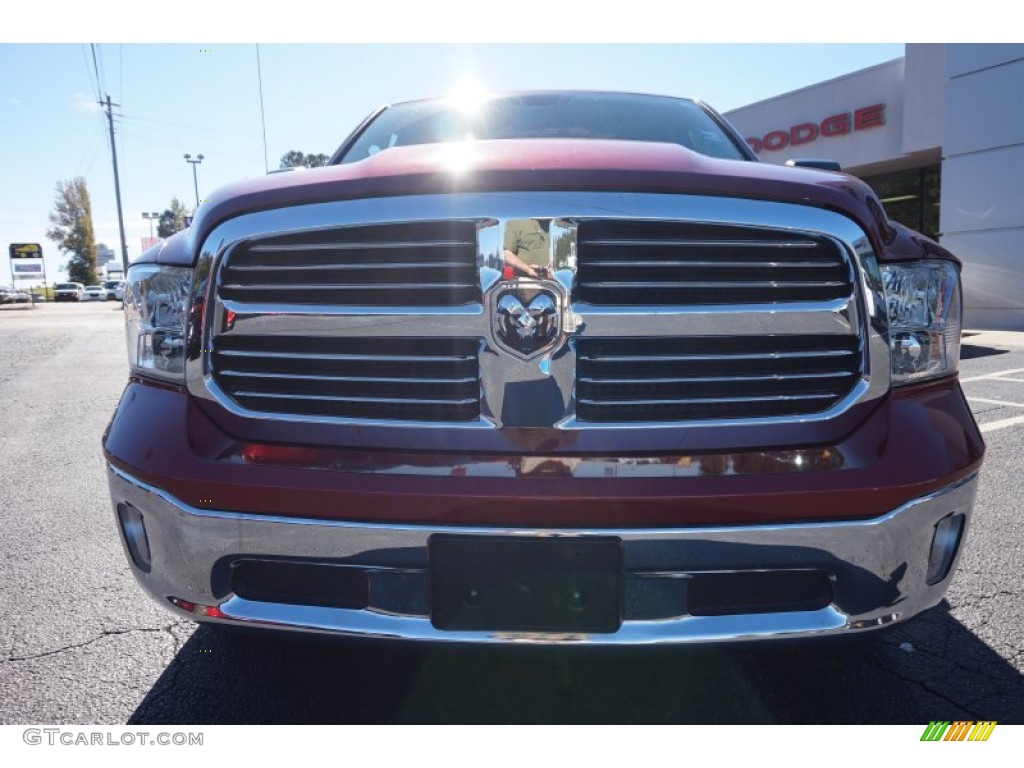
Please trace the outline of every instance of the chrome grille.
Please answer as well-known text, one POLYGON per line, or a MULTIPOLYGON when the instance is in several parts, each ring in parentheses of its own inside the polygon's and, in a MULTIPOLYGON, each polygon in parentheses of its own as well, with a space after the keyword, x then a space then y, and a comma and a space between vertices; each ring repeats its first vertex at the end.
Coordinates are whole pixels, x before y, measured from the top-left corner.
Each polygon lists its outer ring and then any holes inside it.
POLYGON ((307 439, 390 449, 429 449, 440 444, 503 455, 523 451, 600 450, 609 445, 632 451, 675 450, 686 427, 693 445, 738 448, 837 439, 851 421, 842 417, 854 406, 877 400, 890 390, 885 304, 869 237, 857 223, 837 212, 791 203, 691 195, 529 191, 432 194, 333 201, 247 213, 221 223, 201 242, 197 275, 208 269, 210 281, 196 281, 194 303, 207 299, 200 342, 185 368, 190 393, 207 401, 232 434, 250 439, 307 439), (533 357, 513 354, 507 347, 511 332, 525 339, 533 332, 529 311, 503 318, 497 311, 498 294, 513 294, 526 311, 538 289, 557 305, 559 325, 552 347, 533 357), (548 269, 533 280, 505 262, 507 228, 532 218, 542 225, 550 247, 548 269), (744 428, 748 421, 779 427, 768 432, 744 428), (393 427, 427 425, 412 431, 393 427))
POLYGON ((581 222, 578 230, 578 275, 574 298, 593 305, 704 305, 826 301, 850 296, 852 287, 850 267, 835 243, 827 238, 783 230, 664 221, 597 220, 581 222))
POLYGON ((355 226, 253 240, 240 244, 227 256, 220 286, 220 298, 248 303, 325 304, 404 306, 458 306, 481 300, 476 270, 476 233, 473 221, 398 223, 369 226, 355 226))
POLYGON ((577 358, 577 414, 580 421, 601 422, 692 421, 790 416, 821 412, 835 405, 849 392, 859 374, 861 355, 856 336, 722 336, 718 337, 687 337, 578 339, 575 343, 577 358))
POLYGON ((214 378, 227 394, 239 404, 252 410, 312 416, 423 421, 469 421, 479 416, 479 374, 477 358, 479 343, 473 339, 447 338, 322 338, 295 336, 250 336, 233 334, 219 337, 212 357, 214 378))

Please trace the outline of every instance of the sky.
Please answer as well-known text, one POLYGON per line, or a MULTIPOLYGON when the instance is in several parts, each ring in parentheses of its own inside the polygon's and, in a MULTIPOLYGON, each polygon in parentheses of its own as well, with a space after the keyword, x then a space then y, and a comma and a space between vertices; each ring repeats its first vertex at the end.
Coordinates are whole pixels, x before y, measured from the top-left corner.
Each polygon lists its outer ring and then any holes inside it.
MULTIPOLYGON (((190 208, 196 201, 192 168, 182 155, 205 156, 197 171, 199 199, 221 184, 265 173, 259 78, 261 73, 266 131, 266 158, 273 169, 288 150, 330 154, 363 117, 384 103, 448 94, 461 83, 473 79, 489 89, 590 88, 701 97, 721 112, 904 55, 903 44, 827 45, 799 44, 507 44, 267 44, 259 46, 259 69, 256 44, 162 44, 104 43, 93 46, 86 43, 38 44, 0 43, 0 147, 6 148, 0 186, 0 248, 11 242, 39 242, 43 247, 48 277, 53 283, 66 259, 45 236, 57 182, 82 175, 89 184, 97 240, 117 249, 119 241, 108 130, 97 94, 109 94, 114 104, 116 139, 128 257, 136 256, 151 228, 141 213, 163 211, 175 195, 190 208)), ((9 266, 0 269, 0 284, 10 284, 9 266)))

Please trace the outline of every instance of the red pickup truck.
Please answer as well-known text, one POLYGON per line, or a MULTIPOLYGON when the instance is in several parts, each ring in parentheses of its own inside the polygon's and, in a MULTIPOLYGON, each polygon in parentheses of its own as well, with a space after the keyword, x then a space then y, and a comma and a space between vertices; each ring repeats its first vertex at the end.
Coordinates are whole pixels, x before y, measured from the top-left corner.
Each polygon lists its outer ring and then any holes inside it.
POLYGON ((129 269, 124 294, 131 378, 103 440, 112 502, 127 557, 143 589, 173 611, 201 621, 307 632, 433 641, 628 644, 709 642, 853 633, 905 620, 940 601, 952 577, 971 514, 984 445, 957 380, 961 322, 960 262, 936 243, 889 221, 869 186, 832 170, 762 165, 724 119, 699 101, 632 94, 559 92, 493 95, 473 105, 431 99, 389 106, 364 121, 323 168, 269 176, 219 189, 201 207, 191 227, 144 254, 129 269))

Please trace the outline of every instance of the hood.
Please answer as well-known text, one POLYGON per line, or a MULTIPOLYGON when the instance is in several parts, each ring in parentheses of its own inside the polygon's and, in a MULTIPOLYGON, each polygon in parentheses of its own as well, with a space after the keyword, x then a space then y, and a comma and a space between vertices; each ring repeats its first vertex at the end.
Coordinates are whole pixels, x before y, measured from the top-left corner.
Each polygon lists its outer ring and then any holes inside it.
POLYGON ((675 144, 604 140, 530 139, 419 145, 389 149, 356 163, 279 173, 227 185, 214 191, 200 207, 190 232, 193 253, 213 227, 234 216, 272 208, 338 200, 437 193, 501 191, 617 191, 691 194, 762 199, 803 204, 834 210, 854 219, 868 234, 878 254, 897 237, 871 189, 861 181, 846 174, 803 168, 780 167, 751 161, 710 158, 675 144))

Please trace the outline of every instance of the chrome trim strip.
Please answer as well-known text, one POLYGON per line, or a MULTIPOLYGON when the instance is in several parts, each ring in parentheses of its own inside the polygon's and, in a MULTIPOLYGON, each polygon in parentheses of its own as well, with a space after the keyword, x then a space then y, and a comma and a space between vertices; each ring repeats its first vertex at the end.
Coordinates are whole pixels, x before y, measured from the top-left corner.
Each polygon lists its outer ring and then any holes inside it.
POLYGON ((955 573, 959 552, 946 579, 930 587, 926 582, 929 549, 936 521, 953 512, 965 515, 969 527, 977 485, 976 473, 935 492, 910 500, 882 517, 855 521, 673 529, 536 529, 368 524, 255 515, 195 508, 111 466, 108 475, 113 506, 126 500, 142 512, 153 556, 153 569, 144 574, 128 562, 141 586, 158 602, 179 615, 203 621, 248 623, 273 629, 446 642, 576 644, 692 643, 819 635, 869 630, 908 618, 940 601, 955 573), (359 565, 373 578, 399 575, 426 583, 426 544, 434 533, 491 536, 573 537, 612 536, 621 538, 628 593, 632 578, 651 584, 683 581, 696 574, 808 568, 829 571, 837 587, 831 606, 812 611, 698 617, 685 614, 682 602, 678 614, 647 620, 643 594, 628 596, 621 630, 610 634, 579 634, 519 632, 448 632, 432 628, 425 599, 398 612, 377 605, 371 581, 371 604, 365 611, 245 601, 227 592, 213 593, 210 584, 215 564, 235 556, 289 558, 359 565), (198 616, 170 607, 171 596, 220 609, 222 618, 198 616), (389 570, 373 558, 381 551, 405 553, 411 564, 389 570))

